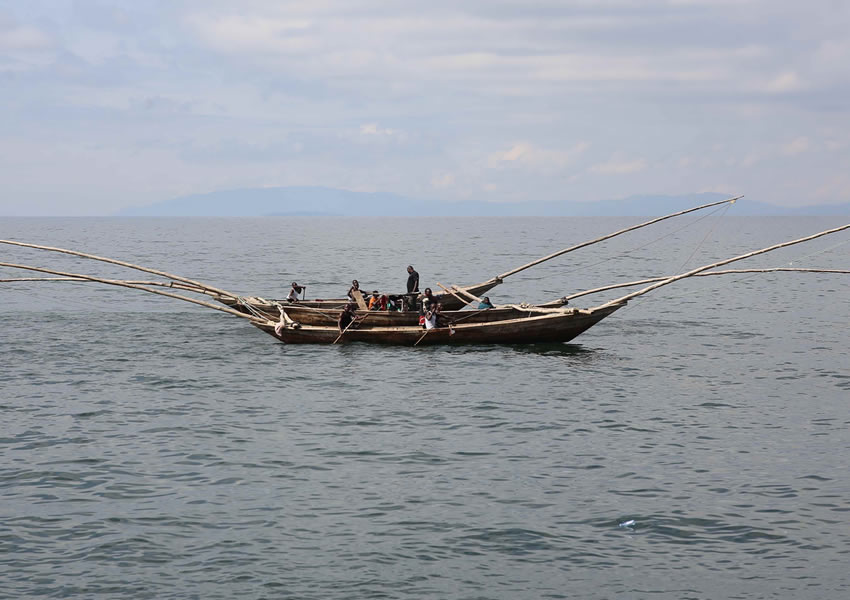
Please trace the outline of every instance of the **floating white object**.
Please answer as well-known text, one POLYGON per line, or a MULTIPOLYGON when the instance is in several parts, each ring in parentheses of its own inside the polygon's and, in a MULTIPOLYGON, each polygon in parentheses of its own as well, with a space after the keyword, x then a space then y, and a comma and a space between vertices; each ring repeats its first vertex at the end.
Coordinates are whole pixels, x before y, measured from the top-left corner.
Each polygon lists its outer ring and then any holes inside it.
POLYGON ((619 527, 631 527, 635 525, 636 521, 632 519, 621 523, 620 522, 619 527))

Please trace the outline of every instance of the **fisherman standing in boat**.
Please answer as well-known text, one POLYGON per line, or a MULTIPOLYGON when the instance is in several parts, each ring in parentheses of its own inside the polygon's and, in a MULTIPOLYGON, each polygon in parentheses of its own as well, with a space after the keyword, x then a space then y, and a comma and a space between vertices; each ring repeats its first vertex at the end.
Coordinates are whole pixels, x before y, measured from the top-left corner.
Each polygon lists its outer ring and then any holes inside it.
POLYGON ((417 297, 419 293, 419 275, 412 265, 408 265, 407 268, 408 275, 407 286, 407 293, 404 297, 404 303, 407 310, 414 310, 415 308, 417 297))
POLYGON ((408 274, 409 274, 407 282, 407 293, 410 294, 419 292, 419 274, 415 270, 412 265, 408 265, 407 270, 408 274))

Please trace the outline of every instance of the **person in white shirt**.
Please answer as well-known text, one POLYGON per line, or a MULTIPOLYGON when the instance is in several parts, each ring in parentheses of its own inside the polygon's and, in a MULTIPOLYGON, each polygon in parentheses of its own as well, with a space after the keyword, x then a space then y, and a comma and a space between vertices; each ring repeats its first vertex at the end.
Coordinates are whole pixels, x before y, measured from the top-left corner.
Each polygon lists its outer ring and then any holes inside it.
POLYGON ((431 305, 430 309, 425 312, 425 329, 431 329, 437 327, 444 327, 446 323, 440 321, 442 305, 438 303, 435 303, 431 305))
POLYGON ((297 282, 292 282, 292 286, 290 291, 286 299, 290 303, 299 301, 299 294, 303 291, 303 287, 298 285, 297 282))

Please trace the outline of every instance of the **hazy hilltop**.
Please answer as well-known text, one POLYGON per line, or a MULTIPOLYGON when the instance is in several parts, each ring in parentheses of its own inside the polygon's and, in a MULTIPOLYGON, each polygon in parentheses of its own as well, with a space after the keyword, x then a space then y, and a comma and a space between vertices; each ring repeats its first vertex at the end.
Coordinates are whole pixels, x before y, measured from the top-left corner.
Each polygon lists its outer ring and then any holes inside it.
MULTIPOLYGON (((540 201, 517 203, 491 203, 478 201, 448 202, 427 201, 386 193, 368 193, 321 187, 275 187, 226 190, 180 197, 150 205, 122 210, 117 216, 647 216, 660 215, 731 197, 731 194, 707 193, 670 196, 654 195, 637 195, 626 198, 591 202, 563 201, 540 201)), ((750 201, 744 198, 730 209, 730 214, 742 216, 793 215, 850 215, 850 204, 788 208, 750 201)))

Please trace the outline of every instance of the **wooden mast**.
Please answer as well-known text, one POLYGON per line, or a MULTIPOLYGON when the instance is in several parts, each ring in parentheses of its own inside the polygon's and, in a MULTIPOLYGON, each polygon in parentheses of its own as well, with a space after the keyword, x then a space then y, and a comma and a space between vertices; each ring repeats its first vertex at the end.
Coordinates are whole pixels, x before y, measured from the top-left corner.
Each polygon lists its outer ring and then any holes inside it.
POLYGON ((629 300, 679 280, 696 275, 710 269, 782 248, 808 241, 844 230, 850 229, 850 223, 842 226, 797 239, 775 245, 710 264, 702 266, 684 273, 666 278, 642 289, 598 306, 591 309, 592 311, 599 310, 625 303, 629 300))

